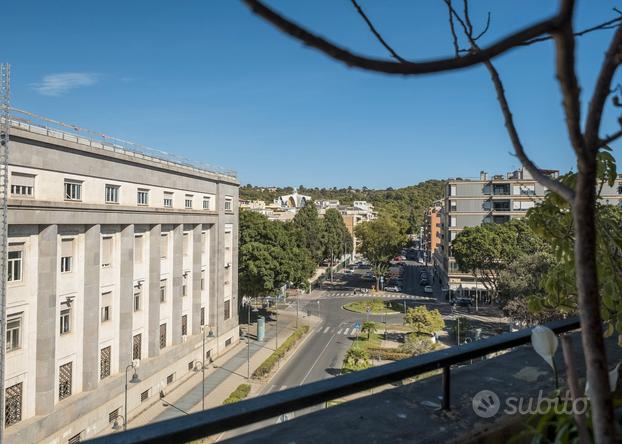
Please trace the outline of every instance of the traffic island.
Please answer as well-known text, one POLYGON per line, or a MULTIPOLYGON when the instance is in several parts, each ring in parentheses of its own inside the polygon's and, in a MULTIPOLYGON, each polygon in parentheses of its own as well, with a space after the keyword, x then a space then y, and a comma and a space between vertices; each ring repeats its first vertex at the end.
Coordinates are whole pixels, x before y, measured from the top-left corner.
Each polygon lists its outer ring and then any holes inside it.
POLYGON ((285 356, 287 352, 296 347, 296 345, 304 336, 309 330, 309 325, 303 325, 299 327, 269 356, 265 360, 252 374, 252 379, 262 379, 268 377, 273 371, 281 359, 285 356))
POLYGON ((392 308, 390 301, 384 301, 380 299, 372 299, 374 300, 355 301, 342 306, 343 309, 349 311, 363 314, 380 315, 387 315, 400 314, 401 312, 392 308))

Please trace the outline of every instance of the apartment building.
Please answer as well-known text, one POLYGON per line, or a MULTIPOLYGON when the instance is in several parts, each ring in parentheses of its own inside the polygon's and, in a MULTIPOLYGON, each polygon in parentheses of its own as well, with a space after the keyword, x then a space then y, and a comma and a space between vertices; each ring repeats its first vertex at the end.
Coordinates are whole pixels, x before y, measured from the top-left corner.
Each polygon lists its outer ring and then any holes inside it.
POLYGON ((5 377, 7 442, 33 443, 38 442, 72 443, 111 431, 112 424, 127 421, 159 400, 159 390, 166 391, 190 376, 201 363, 227 351, 239 340, 237 291, 238 181, 232 173, 224 173, 141 153, 113 143, 14 120, 11 129, 8 214, 7 337, 5 377), (128 418, 123 418, 125 386, 128 370, 131 377, 135 370, 140 382, 129 384, 127 402, 128 418), (202 340, 207 335, 206 356, 202 356, 202 340))
POLYGON ((426 254, 425 261, 432 260, 434 253, 441 244, 442 238, 442 229, 443 201, 436 201, 424 214, 423 234, 425 254, 426 254))
MULTIPOLYGON (((490 176, 482 170, 479 179, 453 179, 448 181, 443 202, 442 221, 441 243, 434 253, 434 263, 435 271, 444 289, 451 296, 456 294, 473 297, 486 294, 482 284, 477 282, 471 274, 466 274, 459 270, 451 253, 451 243, 459 232, 465 228, 486 223, 504 223, 511 219, 524 217, 528 209, 533 207, 544 198, 547 191, 545 187, 536 182, 527 170, 521 169, 505 174, 490 176)), ((615 205, 622 205, 622 174, 613 186, 605 184, 601 191, 601 201, 606 204, 615 205)), ((557 177, 559 172, 555 170, 547 170, 544 172, 552 177, 557 177)))

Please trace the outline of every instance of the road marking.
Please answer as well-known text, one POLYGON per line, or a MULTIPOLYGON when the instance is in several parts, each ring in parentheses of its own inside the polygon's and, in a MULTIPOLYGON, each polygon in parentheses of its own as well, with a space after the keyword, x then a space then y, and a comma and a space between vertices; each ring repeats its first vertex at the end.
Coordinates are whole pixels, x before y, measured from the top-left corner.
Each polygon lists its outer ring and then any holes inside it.
POLYGON ((349 328, 346 328, 344 331, 344 335, 348 335, 349 328))
POLYGON ((357 334, 357 330, 355 327, 352 331, 352 335, 356 335, 357 334))
POLYGON ((327 333, 329 331, 330 327, 326 327, 323 332, 323 333, 327 333))
POLYGON ((299 385, 303 385, 306 380, 315 366, 319 361, 321 357, 328 347, 337 334, 336 331, 328 341, 325 346, 322 350, 318 355, 316 359, 304 377, 299 385))
POLYGON ((282 385, 280 389, 281 390, 285 390, 287 387, 287 385, 282 385))
POLYGON ((341 328, 340 328, 337 333, 337 334, 341 334, 342 330, 341 328))
POLYGON ((265 392, 268 393, 269 393, 273 391, 276 386, 275 385, 271 385, 267 391, 265 392))

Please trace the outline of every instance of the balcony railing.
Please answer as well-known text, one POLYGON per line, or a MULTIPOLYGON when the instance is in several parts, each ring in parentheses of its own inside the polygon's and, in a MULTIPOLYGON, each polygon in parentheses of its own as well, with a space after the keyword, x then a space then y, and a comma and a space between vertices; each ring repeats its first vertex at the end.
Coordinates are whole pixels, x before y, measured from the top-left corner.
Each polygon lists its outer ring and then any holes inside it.
MULTIPOLYGON (((287 413, 323 403, 341 397, 425 373, 433 370, 442 369, 442 408, 450 411, 451 385, 451 366, 455 365, 493 353, 529 343, 531 339, 531 329, 524 329, 516 332, 503 334, 463 345, 442 350, 337 377, 319 381, 192 414, 155 423, 86 441, 90 443, 158 443, 185 442, 206 437, 287 413)), ((557 334, 563 333, 580 328, 580 322, 576 317, 546 324, 557 334)))

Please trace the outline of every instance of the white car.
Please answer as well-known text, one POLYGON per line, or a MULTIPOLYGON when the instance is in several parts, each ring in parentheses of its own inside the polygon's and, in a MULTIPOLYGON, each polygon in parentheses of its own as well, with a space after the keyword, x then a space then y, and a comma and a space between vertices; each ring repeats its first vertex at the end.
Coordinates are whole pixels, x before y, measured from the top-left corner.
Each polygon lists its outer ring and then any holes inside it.
POLYGON ((428 285, 424 287, 424 293, 433 293, 433 287, 428 285))
POLYGON ((384 288, 385 291, 392 292, 401 292, 401 288, 397 286, 388 286, 384 288))

